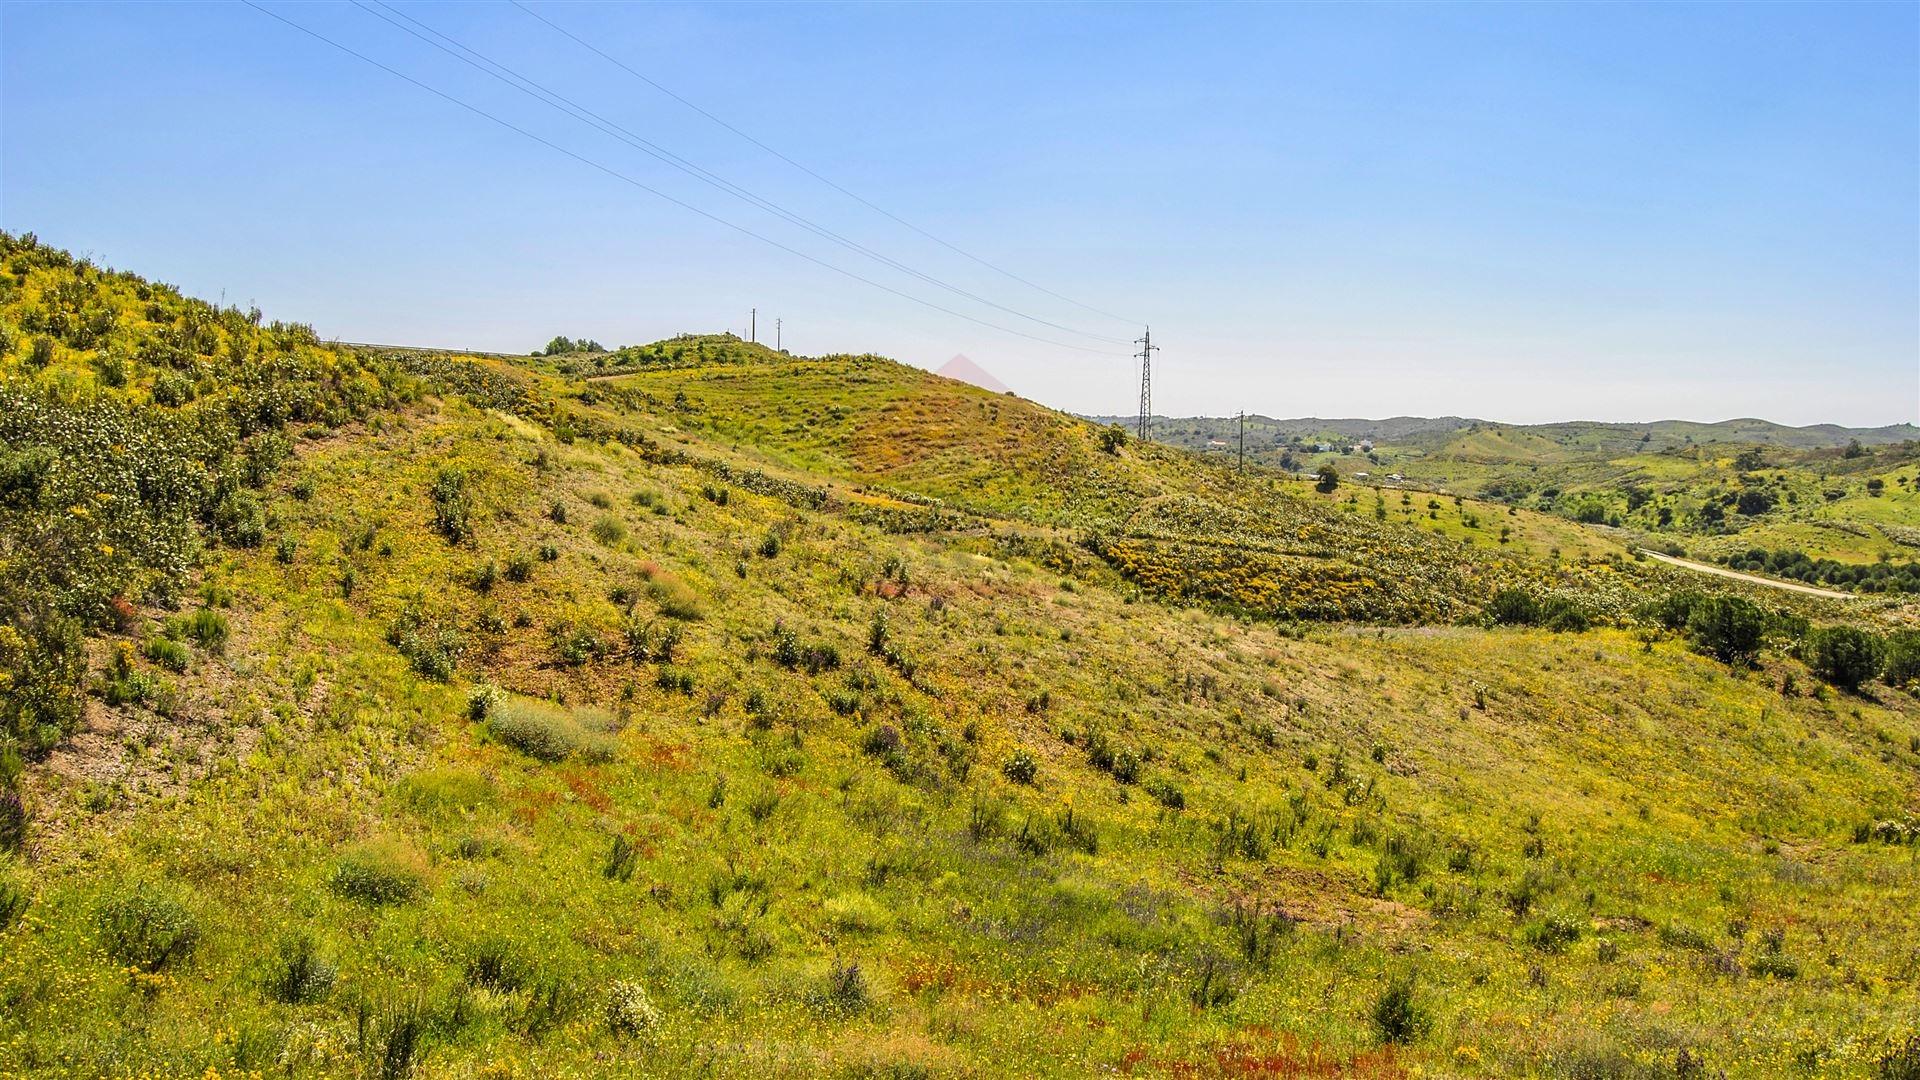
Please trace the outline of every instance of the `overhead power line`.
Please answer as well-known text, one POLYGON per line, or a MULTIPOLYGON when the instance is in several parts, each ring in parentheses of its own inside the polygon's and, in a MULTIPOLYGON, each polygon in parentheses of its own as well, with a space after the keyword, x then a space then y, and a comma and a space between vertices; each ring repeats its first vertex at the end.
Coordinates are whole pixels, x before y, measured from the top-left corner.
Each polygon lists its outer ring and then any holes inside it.
POLYGON ((491 58, 381 0, 354 0, 355 6, 490 77, 623 142, 719 190, 777 216, 816 235, 936 287, 1035 324, 1110 344, 1125 345, 1128 340, 1078 329, 1029 314, 951 284, 850 239, 754 193, 645 138, 598 113, 491 58))
POLYGON ((254 0, 241 0, 246 6, 386 73, 532 141, 638 189, 723 226, 847 278, 936 311, 1004 333, 1058 347, 1103 355, 1118 355, 1103 350, 1052 340, 955 310, 895 288, 799 250, 648 185, 627 174, 563 146, 455 96, 423 82, 267 8, 254 0))
POLYGON ((1049 289, 966 250, 885 209, 746 132, 583 39, 535 11, 520 0, 512 0, 515 7, 591 52, 728 131, 837 192, 925 238, 1005 277, 1056 299, 1113 320, 1131 322, 1128 318, 1085 303, 1049 289))

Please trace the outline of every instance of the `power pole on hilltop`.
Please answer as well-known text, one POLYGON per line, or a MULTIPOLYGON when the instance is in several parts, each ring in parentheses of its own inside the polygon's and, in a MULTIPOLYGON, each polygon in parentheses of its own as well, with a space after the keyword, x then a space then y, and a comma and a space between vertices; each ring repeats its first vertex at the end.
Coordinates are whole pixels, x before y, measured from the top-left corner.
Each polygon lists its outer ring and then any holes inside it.
POLYGON ((1238 417, 1238 470, 1244 473, 1245 425, 1245 412, 1241 410, 1238 417))
POLYGON ((780 318, 776 318, 776 351, 780 352, 784 352, 782 341, 782 328, 783 320, 780 318))
POLYGON ((749 338, 751 342, 757 343, 757 307, 750 309, 750 327, 749 338))
POLYGON ((1151 354, 1159 347, 1152 345, 1150 327, 1147 327, 1142 339, 1136 339, 1135 343, 1142 346, 1141 352, 1135 355, 1141 360, 1141 382, 1137 434, 1140 441, 1145 442, 1149 439, 1151 411, 1151 354))

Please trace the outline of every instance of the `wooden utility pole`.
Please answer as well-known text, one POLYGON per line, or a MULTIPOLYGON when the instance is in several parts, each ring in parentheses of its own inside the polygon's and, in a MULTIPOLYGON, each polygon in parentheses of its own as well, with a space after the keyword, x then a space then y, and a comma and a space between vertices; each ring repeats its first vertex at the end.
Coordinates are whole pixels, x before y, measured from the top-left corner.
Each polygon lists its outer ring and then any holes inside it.
POLYGON ((750 341, 757 343, 757 307, 750 309, 750 328, 749 337, 750 341))

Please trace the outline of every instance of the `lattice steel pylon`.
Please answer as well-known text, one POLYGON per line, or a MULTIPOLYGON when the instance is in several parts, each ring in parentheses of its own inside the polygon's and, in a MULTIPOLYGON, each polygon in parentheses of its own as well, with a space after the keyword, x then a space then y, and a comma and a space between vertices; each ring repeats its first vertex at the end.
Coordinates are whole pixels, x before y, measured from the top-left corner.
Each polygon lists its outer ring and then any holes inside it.
POLYGON ((1137 356, 1141 363, 1141 380, 1139 406, 1137 425, 1137 437, 1144 442, 1149 438, 1151 419, 1151 354, 1159 348, 1152 344, 1150 326, 1141 338, 1134 342, 1142 347, 1137 356))

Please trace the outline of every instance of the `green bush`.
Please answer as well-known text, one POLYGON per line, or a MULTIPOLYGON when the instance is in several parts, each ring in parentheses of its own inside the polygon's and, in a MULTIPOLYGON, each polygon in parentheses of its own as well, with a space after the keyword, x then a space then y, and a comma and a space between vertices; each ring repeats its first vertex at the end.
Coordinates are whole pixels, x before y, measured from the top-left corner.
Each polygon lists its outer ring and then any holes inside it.
POLYGON ((1017 750, 1002 766, 1002 772, 1010 780, 1018 784, 1031 785, 1035 783, 1038 771, 1037 762, 1027 750, 1017 750))
POLYGON ((433 526, 451 543, 463 543, 472 537, 473 498, 469 479, 464 470, 456 467, 443 467, 436 474, 429 491, 433 509, 433 526))
POLYGON ((408 601, 388 631, 387 639, 409 662, 415 671, 435 681, 445 681, 450 678, 464 649, 464 639, 449 616, 428 610, 418 597, 408 601))
POLYGON ((1884 659, 1882 677, 1887 684, 1897 688, 1920 682, 1920 631, 1900 631, 1889 636, 1884 643, 1884 659))
POLYGON ((1814 673, 1837 687, 1851 691, 1880 673, 1882 658, 1881 642, 1877 636, 1852 626, 1837 626, 1815 630, 1808 634, 1802 645, 1802 655, 1814 673))
POLYGON ((499 703, 487 721, 490 735, 504 744, 540 761, 557 762, 576 756, 592 761, 612 760, 618 746, 605 731, 595 730, 575 715, 561 709, 525 699, 512 698, 499 703))
POLYGON ((1741 597, 1724 595, 1710 597, 1695 605, 1689 615, 1687 625, 1690 638, 1700 650, 1726 663, 1738 665, 1751 665, 1757 656, 1768 626, 1767 614, 1761 607, 1741 597))
POLYGON ((119 963, 150 974, 188 960, 200 942, 201 930, 197 917, 183 904, 170 894, 144 883, 130 886, 108 896, 96 909, 95 924, 103 948, 119 963))
POLYGON ((379 906, 408 902, 424 892, 425 882, 416 855, 396 841, 371 841, 352 846, 337 859, 329 880, 330 887, 339 895, 371 906, 379 906))
POLYGON ((1392 978, 1376 999, 1370 1014, 1375 1028, 1386 1043, 1405 1045, 1416 1040, 1428 1029, 1430 1019, 1417 997, 1413 979, 1409 975, 1392 978))
POLYGON ((149 640, 146 646, 145 653, 150 660, 171 671, 178 673, 185 672, 190 664, 190 650, 183 644, 169 637, 159 636, 149 640))
POLYGON ((266 994, 271 1000, 288 1005, 314 1004, 324 1000, 331 992, 337 978, 337 967, 319 954, 311 935, 299 934, 281 942, 267 969, 263 984, 266 994))
POLYGON ((21 884, 4 872, 0 872, 0 933, 5 933, 31 904, 31 899, 25 886, 21 884))
POLYGON ((222 652, 230 636, 229 624, 224 614, 210 607, 203 607, 187 615, 174 617, 167 620, 166 627, 169 638, 190 640, 211 652, 222 652))
POLYGON ((1495 625, 1518 625, 1529 626, 1537 624, 1540 618, 1540 604, 1531 593, 1518 587, 1509 587, 1496 592, 1486 609, 1488 620, 1495 625))
POLYGON ((599 517, 591 527, 590 534, 599 543, 610 546, 623 540, 627 534, 626 526, 620 519, 609 513, 599 517))

